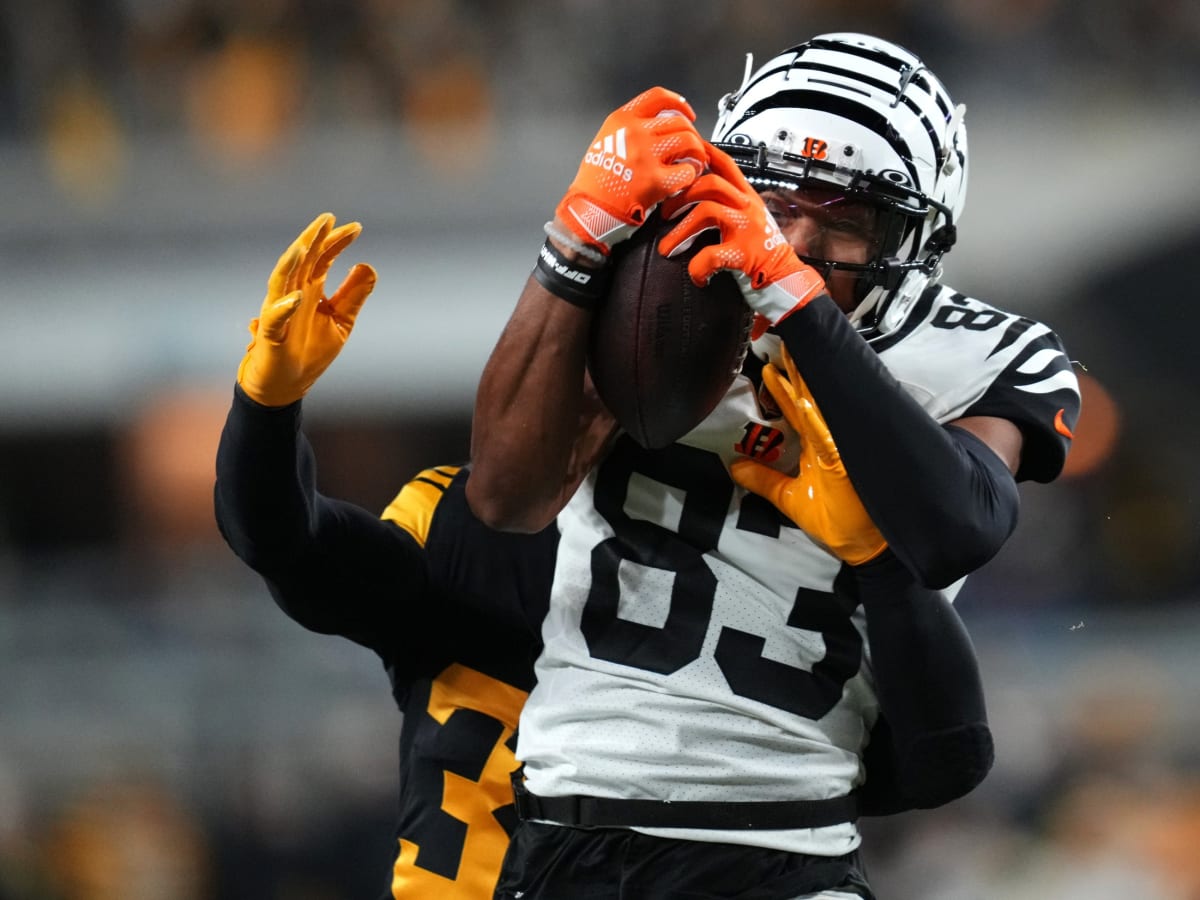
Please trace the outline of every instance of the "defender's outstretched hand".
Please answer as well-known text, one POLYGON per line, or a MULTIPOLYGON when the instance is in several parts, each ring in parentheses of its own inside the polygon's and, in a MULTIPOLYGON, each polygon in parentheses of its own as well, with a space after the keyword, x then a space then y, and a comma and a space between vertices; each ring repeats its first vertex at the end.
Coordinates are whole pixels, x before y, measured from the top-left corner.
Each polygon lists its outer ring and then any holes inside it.
POLYGON ((630 236, 663 199, 686 188, 701 173, 706 161, 705 143, 694 126, 695 113, 682 96, 659 86, 644 92, 608 116, 587 151, 575 177, 555 212, 559 222, 584 244, 607 256, 614 245, 630 236))
POLYGON ((800 260, 771 216, 761 197, 726 153, 706 143, 709 170, 682 193, 664 202, 663 213, 667 219, 681 217, 680 222, 659 242, 659 252, 670 257, 686 251, 701 233, 714 229, 721 235, 717 243, 699 249, 687 266, 693 282, 703 287, 719 271, 728 271, 735 277, 750 308, 774 325, 827 289, 823 279, 815 269, 800 260))
POLYGON ((765 365, 763 372, 764 383, 802 441, 798 473, 794 476, 785 475, 755 460, 743 459, 731 463, 731 474, 734 481, 746 489, 767 499, 811 537, 848 564, 857 565, 873 559, 885 550, 888 544, 868 515, 851 483, 831 434, 785 347, 782 356, 788 373, 786 381, 773 364, 765 365))
POLYGON ((259 316, 251 321, 249 329, 253 337, 238 370, 237 381, 249 397, 264 406, 285 406, 301 398, 337 356, 348 337, 357 316, 376 283, 376 271, 365 263, 356 264, 330 298, 324 295, 325 280, 336 257, 361 233, 362 226, 355 221, 335 228, 335 216, 325 212, 316 218, 281 256, 269 278, 267 292, 259 316))

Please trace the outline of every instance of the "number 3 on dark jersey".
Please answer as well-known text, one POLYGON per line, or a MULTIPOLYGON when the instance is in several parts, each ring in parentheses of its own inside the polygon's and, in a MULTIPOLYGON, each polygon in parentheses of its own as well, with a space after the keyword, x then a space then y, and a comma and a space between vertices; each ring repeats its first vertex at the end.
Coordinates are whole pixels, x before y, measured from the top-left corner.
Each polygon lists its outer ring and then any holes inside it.
MULTIPOLYGON (((581 628, 592 657, 668 675, 699 659, 710 623, 718 582, 703 553, 716 549, 735 488, 717 454, 680 444, 655 452, 646 452, 624 437, 598 470, 594 494, 595 507, 615 533, 592 549, 591 564, 592 583, 582 615, 581 628), (669 611, 661 628, 618 617, 620 590, 618 572, 622 561, 673 572, 669 611), (626 496, 635 473, 678 490, 684 498, 677 531, 629 516, 625 511, 626 496)), ((840 577, 833 593, 799 588, 785 625, 822 634, 826 654, 809 670, 763 657, 765 637, 722 626, 714 657, 733 693, 816 721, 830 711, 841 697, 845 683, 859 670, 862 648, 861 636, 849 618, 856 604, 840 586, 840 577)))

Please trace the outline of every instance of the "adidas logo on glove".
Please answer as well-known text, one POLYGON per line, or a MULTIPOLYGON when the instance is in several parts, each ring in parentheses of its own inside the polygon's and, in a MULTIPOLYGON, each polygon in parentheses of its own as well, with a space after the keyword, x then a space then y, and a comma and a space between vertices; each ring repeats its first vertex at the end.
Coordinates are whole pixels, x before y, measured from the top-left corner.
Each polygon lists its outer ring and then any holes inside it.
POLYGON ((624 181, 629 182, 634 178, 634 171, 626 165, 626 127, 621 127, 613 134, 608 135, 594 144, 584 158, 585 164, 595 165, 610 171, 624 181))

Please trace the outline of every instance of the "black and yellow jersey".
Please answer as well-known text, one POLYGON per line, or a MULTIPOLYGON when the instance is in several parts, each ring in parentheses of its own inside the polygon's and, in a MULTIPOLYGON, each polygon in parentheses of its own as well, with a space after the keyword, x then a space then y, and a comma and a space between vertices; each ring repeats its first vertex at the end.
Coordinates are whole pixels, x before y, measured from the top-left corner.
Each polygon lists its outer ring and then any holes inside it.
POLYGON ((280 409, 257 406, 237 388, 218 451, 215 503, 218 525, 232 549, 264 578, 272 596, 289 616, 310 630, 344 636, 376 652, 384 663, 403 721, 400 737, 400 798, 395 859, 385 898, 490 898, 515 821, 510 780, 518 715, 533 684, 533 662, 540 649, 540 623, 546 612, 558 536, 553 526, 536 535, 505 534, 489 529, 472 516, 464 496, 467 469, 441 467, 424 471, 408 482, 381 516, 318 493, 313 453, 300 427, 300 403, 280 409))
POLYGON ((497 621, 482 629, 449 623, 444 633, 455 634, 449 663, 430 678, 396 678, 395 693, 404 715, 400 754, 402 792, 392 890, 393 898, 490 898, 516 820, 510 777, 517 764, 514 754, 518 718, 533 681, 533 661, 541 643, 532 639, 545 611, 557 532, 552 529, 540 536, 502 534, 486 528, 471 513, 463 496, 467 472, 449 466, 424 471, 406 485, 384 514, 384 519, 401 527, 424 547, 432 583, 455 597, 467 599, 469 609, 495 606, 521 609, 531 624, 530 632, 497 621))

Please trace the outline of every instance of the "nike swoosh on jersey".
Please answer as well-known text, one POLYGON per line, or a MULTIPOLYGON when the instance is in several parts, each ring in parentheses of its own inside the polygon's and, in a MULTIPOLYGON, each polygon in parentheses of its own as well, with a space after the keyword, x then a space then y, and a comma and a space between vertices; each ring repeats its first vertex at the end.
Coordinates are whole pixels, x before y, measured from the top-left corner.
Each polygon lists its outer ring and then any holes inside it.
POLYGON ((1054 423, 1054 427, 1057 432, 1069 439, 1073 439, 1074 435, 1070 428, 1064 423, 1064 408, 1060 408, 1055 415, 1054 423))

